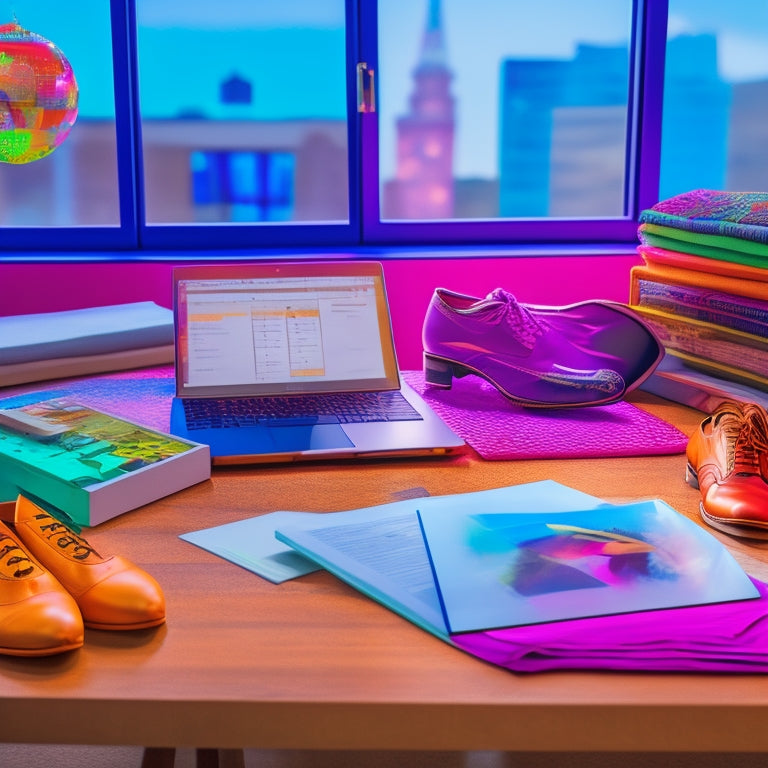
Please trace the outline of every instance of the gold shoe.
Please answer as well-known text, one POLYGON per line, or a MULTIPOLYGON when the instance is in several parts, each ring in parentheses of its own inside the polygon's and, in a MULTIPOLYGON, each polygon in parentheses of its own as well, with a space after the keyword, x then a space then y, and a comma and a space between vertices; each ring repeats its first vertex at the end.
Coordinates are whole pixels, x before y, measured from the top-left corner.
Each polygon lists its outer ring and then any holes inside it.
POLYGON ((17 535, 31 554, 57 579, 78 604, 86 628, 121 630, 143 629, 156 626, 165 622, 165 600, 161 588, 154 578, 125 558, 118 556, 103 557, 84 539, 63 523, 23 496, 19 496, 15 504, 14 524, 17 535))
POLYGON ((76 649, 83 645, 84 635, 83 621, 77 603, 46 570, 32 560, 12 531, 0 521, 0 654, 19 656, 46 656, 76 649))

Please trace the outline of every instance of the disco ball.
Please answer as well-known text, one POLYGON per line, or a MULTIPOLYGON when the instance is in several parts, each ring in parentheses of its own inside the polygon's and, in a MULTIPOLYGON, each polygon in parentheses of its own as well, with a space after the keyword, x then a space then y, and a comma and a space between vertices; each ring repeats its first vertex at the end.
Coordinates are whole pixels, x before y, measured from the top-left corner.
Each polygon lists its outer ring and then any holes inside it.
POLYGON ((46 156, 62 143, 69 133, 77 117, 78 87, 70 63, 55 45, 41 36, 24 29, 16 23, 0 25, 0 162, 19 164, 31 162, 46 156))

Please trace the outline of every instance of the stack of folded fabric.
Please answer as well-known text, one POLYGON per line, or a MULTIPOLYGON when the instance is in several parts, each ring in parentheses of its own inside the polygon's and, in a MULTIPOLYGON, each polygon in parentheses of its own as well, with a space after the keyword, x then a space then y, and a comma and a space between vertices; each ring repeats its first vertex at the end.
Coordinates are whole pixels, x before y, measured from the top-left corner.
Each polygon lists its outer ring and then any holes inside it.
POLYGON ((644 387, 658 394, 709 411, 724 399, 768 403, 768 193, 695 190, 662 201, 640 215, 639 252, 645 262, 631 271, 630 304, 661 337, 668 355, 644 387))

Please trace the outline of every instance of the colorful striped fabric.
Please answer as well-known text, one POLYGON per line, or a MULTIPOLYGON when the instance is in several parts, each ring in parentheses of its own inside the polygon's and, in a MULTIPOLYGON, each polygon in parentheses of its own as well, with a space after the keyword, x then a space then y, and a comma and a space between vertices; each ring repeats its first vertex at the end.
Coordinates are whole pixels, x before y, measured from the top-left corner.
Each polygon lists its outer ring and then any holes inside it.
POLYGON ((748 266, 764 268, 768 265, 768 244, 733 236, 698 232, 671 226, 665 226, 649 223, 642 223, 638 232, 641 244, 674 251, 678 251, 748 266))
POLYGON ((668 227, 705 235, 719 235, 747 240, 768 245, 768 192, 735 192, 698 189, 663 200, 641 213, 640 223, 668 227))

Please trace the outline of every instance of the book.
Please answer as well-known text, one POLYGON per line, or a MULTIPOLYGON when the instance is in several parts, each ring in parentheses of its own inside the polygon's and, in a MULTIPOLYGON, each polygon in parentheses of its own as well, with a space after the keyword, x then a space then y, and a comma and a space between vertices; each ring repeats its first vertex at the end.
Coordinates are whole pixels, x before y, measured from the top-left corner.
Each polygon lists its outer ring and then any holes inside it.
POLYGON ((68 377, 127 370, 171 364, 175 358, 175 346, 171 344, 96 354, 44 359, 0 365, 0 386, 10 386, 68 377))
POLYGON ((660 339, 667 353, 677 354, 739 373, 743 378, 755 381, 768 381, 768 339, 721 326, 682 317, 675 314, 639 306, 633 306, 634 311, 638 312, 660 339))
POLYGON ((712 376, 749 388, 768 393, 768 378, 750 372, 743 368, 725 364, 692 354, 688 354, 675 350, 668 350, 667 355, 678 359, 690 369, 697 370, 712 376))
POLYGON ((655 279, 647 277, 647 272, 635 267, 631 272, 630 305, 655 309, 691 319, 707 322, 759 336, 768 339, 768 301, 739 296, 705 287, 683 284, 656 277, 655 279))
POLYGON ((208 446, 180 439, 84 405, 72 398, 62 397, 46 398, 44 392, 0 400, 0 500, 9 501, 23 494, 55 515, 76 526, 94 526, 116 516, 210 478, 211 464, 208 446))
MULTIPOLYGON (((633 266, 630 271, 630 303, 637 303, 636 282, 642 279, 668 284, 726 293, 732 296, 747 298, 762 302, 768 302, 768 282, 750 278, 743 278, 730 275, 723 275, 715 271, 709 272, 650 261, 645 264, 633 266)), ((765 276, 768 277, 768 269, 765 276)))
POLYGON ((680 357, 671 354, 665 356, 651 376, 642 383, 640 388, 665 399, 683 404, 709 414, 713 413, 720 404, 729 400, 745 403, 752 402, 768 408, 768 393, 743 383, 729 380, 690 366, 680 357))
POLYGON ((165 347, 174 344, 172 311, 149 301, 63 311, 0 317, 0 366, 54 359, 98 355, 142 348, 165 347))
POLYGON ((664 274, 675 280, 696 285, 707 285, 739 295, 753 296, 757 298, 768 298, 768 286, 759 284, 768 282, 768 270, 764 267, 744 265, 689 253, 683 251, 640 244, 637 249, 647 268, 657 274, 664 274), (756 290, 757 294, 745 291, 756 290))
POLYGON ((0 385, 7 386, 51 379, 167 364, 174 361, 173 312, 152 302, 146 301, 72 310, 0 317, 0 385))
POLYGON ((701 527, 660 500, 649 500, 609 507, 560 513, 452 510, 438 515, 426 508, 418 515, 449 634, 490 630, 581 618, 750 599, 758 596, 754 585, 724 546, 701 527))

